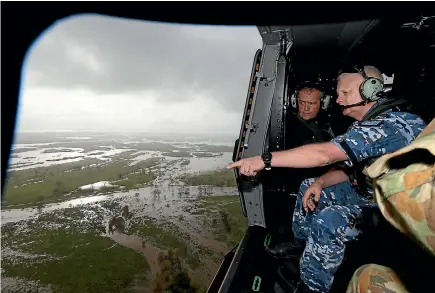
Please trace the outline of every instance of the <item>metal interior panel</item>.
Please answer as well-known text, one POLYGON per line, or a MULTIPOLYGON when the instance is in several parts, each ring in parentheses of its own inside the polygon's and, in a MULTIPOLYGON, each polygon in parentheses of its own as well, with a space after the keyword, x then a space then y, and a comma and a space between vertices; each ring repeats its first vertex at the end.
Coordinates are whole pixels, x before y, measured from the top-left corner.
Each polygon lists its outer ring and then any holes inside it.
POLYGON ((334 47, 347 49, 355 44, 353 43, 360 41, 363 36, 379 23, 379 20, 365 20, 337 23, 305 25, 287 26, 259 26, 258 29, 265 44, 276 44, 280 42, 281 34, 285 34, 288 40, 292 41, 295 47, 309 47, 313 46, 330 47, 334 47))
MULTIPOLYGON (((241 158, 256 156, 263 152, 269 126, 269 118, 275 84, 275 79, 276 71, 275 66, 279 51, 279 45, 265 45, 262 50, 263 54, 260 68, 259 81, 256 86, 252 109, 252 113, 249 120, 249 125, 245 140, 244 150, 241 158)), ((249 186, 251 187, 243 191, 249 226, 255 225, 265 227, 265 221, 263 207, 263 192, 261 183, 257 182, 249 186)))

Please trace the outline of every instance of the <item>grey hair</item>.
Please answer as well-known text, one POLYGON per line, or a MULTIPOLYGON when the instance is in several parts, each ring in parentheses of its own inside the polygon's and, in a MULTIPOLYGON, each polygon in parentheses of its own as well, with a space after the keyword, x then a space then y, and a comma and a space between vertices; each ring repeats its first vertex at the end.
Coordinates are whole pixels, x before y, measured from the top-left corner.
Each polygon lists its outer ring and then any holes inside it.
MULTIPOLYGON (((380 70, 374 66, 370 65, 365 65, 363 68, 363 69, 365 73, 368 77, 374 77, 381 80, 383 84, 384 82, 384 78, 380 70)), ((352 74, 354 73, 346 72, 342 72, 337 78, 337 82, 339 82, 344 75, 352 74)))
POLYGON ((373 77, 379 79, 384 83, 384 78, 382 74, 379 69, 374 66, 370 65, 366 65, 368 66, 364 66, 364 70, 367 76, 369 77, 373 77))

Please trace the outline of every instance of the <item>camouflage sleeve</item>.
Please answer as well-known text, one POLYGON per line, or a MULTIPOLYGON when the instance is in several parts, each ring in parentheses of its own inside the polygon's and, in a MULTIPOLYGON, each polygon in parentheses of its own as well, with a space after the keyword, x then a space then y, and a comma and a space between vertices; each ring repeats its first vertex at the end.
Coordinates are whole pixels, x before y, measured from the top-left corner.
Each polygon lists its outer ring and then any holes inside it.
POLYGON ((409 293, 409 292, 401 281, 396 273, 391 269, 387 267, 379 265, 373 264, 369 264, 361 267, 357 269, 352 278, 348 286, 346 293, 375 293, 379 292, 400 293, 409 293))
POLYGON ((404 130, 399 130, 397 124, 390 120, 382 119, 375 119, 363 122, 362 122, 351 127, 347 132, 342 135, 338 136, 330 141, 335 144, 345 153, 348 159, 345 164, 352 166, 355 164, 368 158, 377 157, 381 156, 387 153, 392 152, 404 146, 409 143, 411 139, 405 135, 404 130))

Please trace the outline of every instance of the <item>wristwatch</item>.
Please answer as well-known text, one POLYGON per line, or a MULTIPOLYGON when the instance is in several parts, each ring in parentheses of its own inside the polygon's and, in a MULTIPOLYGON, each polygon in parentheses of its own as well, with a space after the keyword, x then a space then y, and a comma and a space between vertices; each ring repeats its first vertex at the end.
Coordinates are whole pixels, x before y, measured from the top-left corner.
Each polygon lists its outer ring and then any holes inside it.
POLYGON ((266 152, 262 154, 261 157, 265 165, 265 169, 268 170, 272 169, 271 168, 271 166, 272 154, 270 152, 266 152))

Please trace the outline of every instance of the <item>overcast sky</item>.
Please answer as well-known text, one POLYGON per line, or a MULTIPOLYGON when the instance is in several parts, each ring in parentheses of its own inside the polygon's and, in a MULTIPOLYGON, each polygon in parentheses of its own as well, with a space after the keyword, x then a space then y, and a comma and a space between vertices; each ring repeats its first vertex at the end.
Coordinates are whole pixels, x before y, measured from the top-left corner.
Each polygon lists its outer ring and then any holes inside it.
POLYGON ((237 27, 182 25, 140 21, 92 15, 69 18, 56 24, 43 33, 30 50, 25 64, 20 98, 19 131, 72 130, 168 132, 201 133, 209 132, 238 135, 241 121, 254 54, 263 45, 256 27, 237 27))

